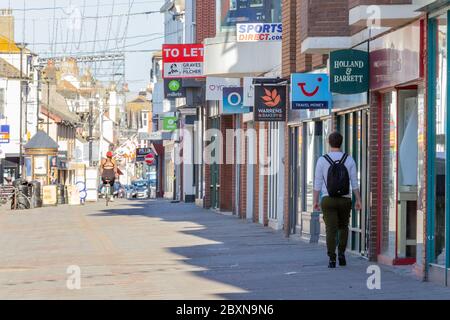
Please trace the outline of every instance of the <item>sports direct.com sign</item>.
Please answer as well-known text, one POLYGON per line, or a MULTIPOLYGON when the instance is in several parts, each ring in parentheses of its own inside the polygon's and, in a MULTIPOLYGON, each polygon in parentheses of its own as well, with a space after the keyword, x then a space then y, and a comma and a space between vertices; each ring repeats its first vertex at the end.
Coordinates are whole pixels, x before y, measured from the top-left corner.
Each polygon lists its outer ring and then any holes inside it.
POLYGON ((283 28, 282 27, 282 23, 248 23, 244 24, 237 24, 237 42, 246 42, 269 41, 281 41, 283 28))
POLYGON ((204 52, 204 46, 201 44, 175 44, 171 45, 165 44, 162 49, 163 55, 163 78, 167 79, 172 78, 194 78, 203 76, 204 52))

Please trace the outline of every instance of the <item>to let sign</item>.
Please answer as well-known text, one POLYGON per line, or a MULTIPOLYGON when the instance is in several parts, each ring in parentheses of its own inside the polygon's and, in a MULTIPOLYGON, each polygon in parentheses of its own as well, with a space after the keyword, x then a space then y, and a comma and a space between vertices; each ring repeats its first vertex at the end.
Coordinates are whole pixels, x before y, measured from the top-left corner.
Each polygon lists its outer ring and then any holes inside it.
POLYGON ((174 78, 194 78, 203 76, 204 52, 204 46, 201 44, 165 44, 162 49, 163 55, 163 78, 167 79, 174 78))
POLYGON ((330 54, 330 91, 334 93, 345 94, 355 94, 367 92, 369 88, 369 54, 366 52, 358 50, 348 49, 350 50, 341 50, 335 51, 330 54))

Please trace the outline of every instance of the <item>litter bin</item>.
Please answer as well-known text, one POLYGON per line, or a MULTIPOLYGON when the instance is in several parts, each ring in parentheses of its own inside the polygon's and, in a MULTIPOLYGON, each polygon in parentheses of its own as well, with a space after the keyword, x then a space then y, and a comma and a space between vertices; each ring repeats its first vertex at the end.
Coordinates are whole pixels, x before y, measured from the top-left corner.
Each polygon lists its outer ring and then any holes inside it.
POLYGON ((66 200, 65 194, 65 190, 64 185, 60 184, 58 184, 57 187, 57 201, 58 205, 65 204, 65 198, 66 200))
POLYGON ((41 187, 41 183, 38 181, 33 181, 30 183, 31 187, 31 207, 34 208, 38 208, 42 207, 42 200, 41 187))

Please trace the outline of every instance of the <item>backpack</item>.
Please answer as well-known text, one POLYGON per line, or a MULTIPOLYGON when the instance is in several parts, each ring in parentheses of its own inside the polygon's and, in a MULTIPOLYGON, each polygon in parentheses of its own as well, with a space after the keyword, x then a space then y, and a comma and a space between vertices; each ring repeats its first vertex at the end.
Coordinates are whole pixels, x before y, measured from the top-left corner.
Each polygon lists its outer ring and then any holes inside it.
POLYGON ((326 186, 328 193, 330 197, 341 197, 350 194, 350 180, 348 170, 345 165, 345 161, 348 159, 348 154, 344 153, 341 159, 334 162, 328 154, 323 156, 330 165, 327 176, 326 182, 326 186))

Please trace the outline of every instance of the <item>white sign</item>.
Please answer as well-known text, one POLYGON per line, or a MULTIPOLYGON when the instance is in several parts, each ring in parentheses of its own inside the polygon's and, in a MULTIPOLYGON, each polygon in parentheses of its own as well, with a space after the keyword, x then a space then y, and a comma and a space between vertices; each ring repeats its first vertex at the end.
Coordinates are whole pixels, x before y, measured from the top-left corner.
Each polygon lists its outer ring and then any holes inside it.
POLYGON ((204 48, 203 44, 164 44, 162 49, 163 53, 163 78, 182 78, 201 77, 203 74, 204 52, 204 48))
POLYGON ((178 62, 174 62, 170 63, 164 63, 164 78, 180 78, 201 77, 203 74, 203 62, 186 62, 182 63, 178 62))
POLYGON ((240 87, 240 78, 227 78, 211 77, 207 77, 206 82, 206 101, 222 101, 223 97, 223 87, 240 87))
POLYGON ((244 24, 237 24, 237 42, 248 42, 271 41, 282 41, 282 32, 283 30, 282 23, 246 23, 244 24))

